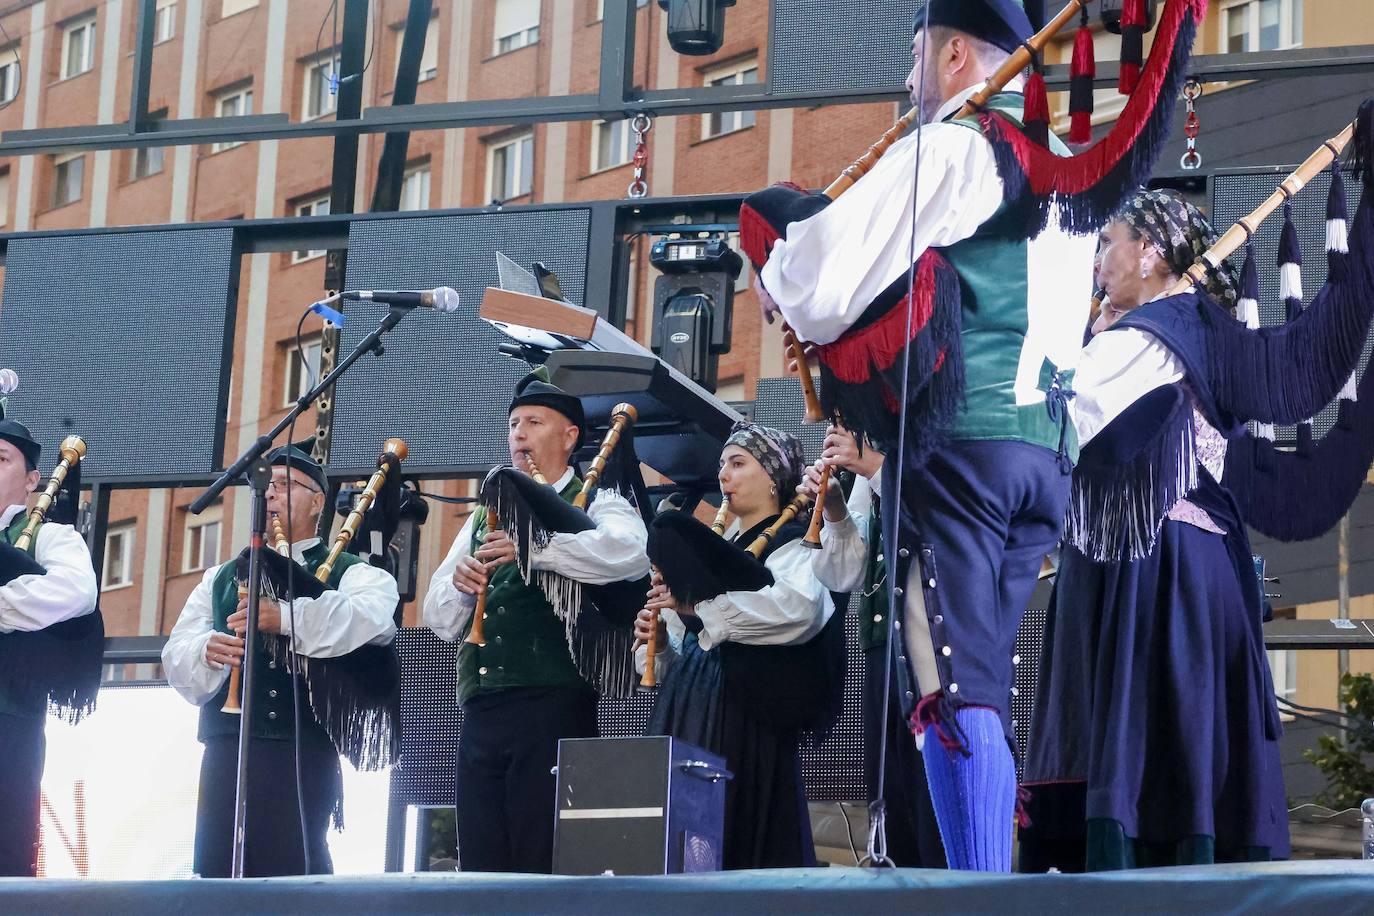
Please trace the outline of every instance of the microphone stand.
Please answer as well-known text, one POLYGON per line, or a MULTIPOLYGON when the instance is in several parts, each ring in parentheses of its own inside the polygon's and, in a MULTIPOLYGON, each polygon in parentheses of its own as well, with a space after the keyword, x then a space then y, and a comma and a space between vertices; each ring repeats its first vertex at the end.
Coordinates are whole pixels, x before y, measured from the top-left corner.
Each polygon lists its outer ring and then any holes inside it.
POLYGON ((242 686, 231 868, 231 877, 243 878, 245 860, 248 769, 255 668, 254 661, 258 624, 262 569, 260 558, 266 540, 267 510, 266 495, 272 470, 263 458, 273 442, 308 407, 359 359, 368 353, 384 354, 381 338, 414 309, 414 305, 391 303, 388 313, 374 330, 343 360, 311 390, 299 398, 289 412, 267 433, 261 436, 190 505, 190 512, 200 514, 231 484, 246 477, 251 493, 251 519, 247 619, 241 681, 242 686))

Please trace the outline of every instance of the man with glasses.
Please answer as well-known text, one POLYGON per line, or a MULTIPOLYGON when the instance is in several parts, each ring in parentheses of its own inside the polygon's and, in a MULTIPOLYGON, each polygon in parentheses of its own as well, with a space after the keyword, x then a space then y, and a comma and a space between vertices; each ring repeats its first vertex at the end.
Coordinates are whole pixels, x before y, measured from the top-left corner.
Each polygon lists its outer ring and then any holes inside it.
MULTIPOLYGON (((331 813, 337 823, 342 810, 340 755, 340 734, 365 730, 366 702, 350 695, 347 679, 324 684, 334 660, 365 655, 368 647, 390 646, 395 636, 394 613, 399 601, 397 583, 391 575, 345 552, 323 584, 314 577, 330 551, 316 534, 328 485, 323 469, 302 447, 284 446, 269 454, 273 477, 267 493, 268 516, 277 516, 290 543, 290 558, 265 548, 262 557, 265 596, 260 600, 254 670, 245 865, 247 877, 333 872, 325 834, 331 813), (302 671, 292 684, 290 650, 303 657, 302 671), (302 800, 297 797, 296 731, 302 800)), ((196 825, 194 870, 203 877, 227 877, 230 872, 237 770, 237 748, 241 714, 222 711, 230 692, 230 672, 244 662, 248 599, 240 595, 240 582, 246 578, 247 551, 235 560, 209 570, 187 600, 162 655, 168 680, 185 699, 201 708, 198 738, 204 744, 196 825)))

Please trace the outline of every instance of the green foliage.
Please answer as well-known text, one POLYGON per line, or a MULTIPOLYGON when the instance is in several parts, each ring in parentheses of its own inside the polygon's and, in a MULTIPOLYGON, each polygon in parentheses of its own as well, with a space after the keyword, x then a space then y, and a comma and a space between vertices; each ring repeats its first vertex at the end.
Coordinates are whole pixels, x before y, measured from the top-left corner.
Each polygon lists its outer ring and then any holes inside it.
POLYGON ((1317 802, 1335 810, 1359 807, 1365 798, 1374 797, 1374 746, 1374 676, 1366 674, 1347 674, 1342 677, 1339 687, 1339 697, 1351 727, 1343 743, 1339 737, 1321 736, 1316 748, 1305 750, 1303 756, 1328 778, 1326 791, 1317 797, 1317 802))

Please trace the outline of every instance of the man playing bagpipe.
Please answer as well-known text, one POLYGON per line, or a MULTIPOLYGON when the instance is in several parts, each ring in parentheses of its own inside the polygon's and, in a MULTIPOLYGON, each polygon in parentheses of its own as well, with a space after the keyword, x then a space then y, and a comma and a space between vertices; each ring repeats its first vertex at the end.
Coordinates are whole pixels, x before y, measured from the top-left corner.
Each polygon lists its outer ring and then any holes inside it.
MULTIPOLYGON (((993 94, 979 117, 950 120, 1031 32, 1027 16, 1013 0, 931 0, 927 31, 918 16, 908 88, 927 121, 916 133, 897 141, 872 170, 835 202, 781 185, 750 196, 741 211, 742 240, 752 259, 767 258, 755 285, 766 313, 778 310, 799 336, 818 345, 826 407, 888 454, 882 480, 883 532, 903 639, 896 645, 903 702, 915 728, 926 732, 923 761, 948 860, 954 868, 1008 871, 1017 792, 1010 714, 1017 629, 1043 559, 1058 539, 1077 445, 1064 409, 1086 322, 1093 240, 1063 230, 1054 211, 1030 239, 1023 204, 1003 181, 1008 168, 988 131, 1017 131, 1024 99, 1016 90, 993 94)), ((1051 150, 1068 152, 1051 136, 1051 150)))
POLYGON ((463 639, 458 655, 458 701, 463 710, 457 768, 457 822, 460 866, 466 871, 551 872, 556 786, 552 773, 559 739, 597 737, 597 693, 632 690, 631 623, 646 586, 634 586, 633 603, 616 633, 606 622, 612 609, 601 600, 602 592, 632 579, 647 583, 646 528, 638 510, 617 490, 597 489, 585 514, 570 506, 584 485, 569 461, 583 439, 584 415, 581 402, 550 383, 543 369, 530 373, 517 386, 509 411, 508 445, 514 468, 496 468, 483 486, 483 502, 498 509, 494 526, 491 508, 481 507, 469 518, 430 583, 423 610, 423 622, 448 642, 463 639))
MULTIPOLYGON (((720 488, 738 522, 722 536, 684 512, 664 511, 653 522, 649 553, 660 575, 636 624, 637 635, 647 643, 659 612, 666 626, 654 635, 656 673, 663 672, 648 733, 670 735, 722 755, 734 776, 726 785, 723 862, 725 869, 804 866, 816 862, 798 753, 801 731, 823 731, 835 713, 843 680, 843 622, 812 568, 813 552, 802 545, 806 516, 776 525, 801 481, 804 464, 800 442, 786 432, 755 424, 737 424, 720 455, 720 488), (754 557, 744 550, 771 531, 754 557)), ((647 664, 647 645, 637 650, 640 670, 647 664)))
POLYGON ((883 799, 886 829, 886 856, 898 867, 944 867, 945 858, 920 752, 902 712, 895 666, 889 670, 888 637, 887 558, 883 550, 878 500, 884 455, 870 446, 861 448, 853 433, 833 425, 826 432, 821 459, 807 469, 803 489, 815 498, 821 485, 823 466, 846 470, 856 475, 848 501, 833 474, 827 490, 820 549, 812 565, 819 582, 833 593, 857 593, 858 634, 864 657, 863 713, 866 775, 870 799, 883 799))
POLYGON ((103 631, 97 604, 97 583, 88 546, 72 526, 52 518, 41 523, 27 547, 15 547, 31 517, 25 502, 41 480, 37 464, 42 449, 25 426, 11 419, 0 419, 0 503, 6 507, 0 517, 0 876, 31 876, 35 874, 40 822, 40 795, 45 753, 44 723, 50 706, 73 721, 92 709, 99 684, 103 631))
MULTIPOLYGON (((255 651, 244 875, 267 876, 333 872, 326 836, 331 815, 338 826, 342 813, 341 752, 360 768, 375 768, 393 758, 399 677, 393 645, 398 592, 394 577, 348 553, 340 554, 324 583, 315 576, 330 552, 316 534, 328 484, 323 468, 301 447, 289 444, 269 453, 272 475, 266 509, 283 528, 261 552, 265 589, 271 596, 261 598, 255 651), (295 754, 299 744, 299 799, 295 754)), ((203 877, 230 876, 241 713, 224 712, 239 705, 230 673, 244 662, 248 599, 239 584, 247 579, 247 550, 238 559, 208 570, 188 599, 164 649, 163 662, 169 682, 185 699, 201 708, 198 736, 204 746, 197 808, 194 871, 203 877)))

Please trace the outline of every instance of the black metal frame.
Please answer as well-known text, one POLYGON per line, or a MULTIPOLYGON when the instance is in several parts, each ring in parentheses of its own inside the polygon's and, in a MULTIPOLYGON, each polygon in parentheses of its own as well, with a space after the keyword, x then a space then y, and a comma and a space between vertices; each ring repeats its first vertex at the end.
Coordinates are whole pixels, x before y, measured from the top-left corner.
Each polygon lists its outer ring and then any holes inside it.
MULTIPOLYGON (((772 91, 769 84, 646 91, 634 86, 635 0, 609 0, 604 7, 598 92, 563 96, 418 104, 396 104, 357 111, 358 103, 346 107, 342 89, 339 110, 335 118, 293 123, 285 112, 224 118, 150 119, 147 108, 153 53, 154 0, 139 0, 137 38, 130 63, 133 88, 128 119, 121 123, 5 131, 0 137, 0 155, 12 155, 326 136, 356 138, 359 134, 603 119, 616 121, 643 112, 658 116, 906 100, 902 89, 815 93, 772 91)), ((1341 72, 1374 71, 1374 45, 1195 56, 1189 72, 1203 82, 1294 77, 1341 72)), ((344 43, 347 52, 351 27, 366 21, 367 0, 345 0, 344 43)), ((1067 65, 1046 67, 1047 84, 1051 90, 1066 90, 1069 82, 1067 65)), ((1117 64, 1106 61, 1098 66, 1096 84, 1105 87, 1116 82, 1117 64)), ((345 76, 361 69, 361 59, 352 71, 347 58, 340 63, 345 76)), ((360 79, 344 85, 361 91, 360 79)))

